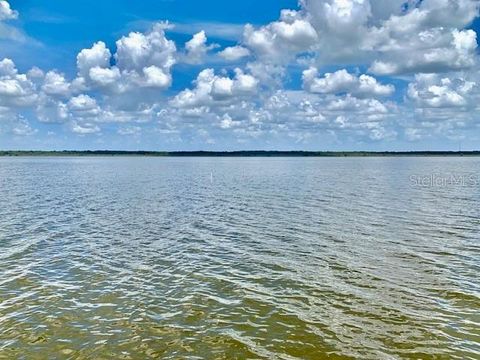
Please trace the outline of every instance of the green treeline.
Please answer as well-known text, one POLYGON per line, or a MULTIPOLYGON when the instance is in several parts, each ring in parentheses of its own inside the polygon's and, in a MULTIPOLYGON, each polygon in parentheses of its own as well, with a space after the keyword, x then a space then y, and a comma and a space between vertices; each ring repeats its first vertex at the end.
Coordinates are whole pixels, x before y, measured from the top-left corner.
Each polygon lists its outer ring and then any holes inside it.
POLYGON ((400 152, 383 152, 351 151, 341 152, 333 151, 234 151, 228 152, 206 151, 184 151, 168 152, 146 151, 123 151, 101 150, 93 151, 0 151, 0 156, 144 156, 167 157, 378 157, 407 156, 480 156, 480 151, 461 151, 457 152, 451 151, 422 151, 400 152))

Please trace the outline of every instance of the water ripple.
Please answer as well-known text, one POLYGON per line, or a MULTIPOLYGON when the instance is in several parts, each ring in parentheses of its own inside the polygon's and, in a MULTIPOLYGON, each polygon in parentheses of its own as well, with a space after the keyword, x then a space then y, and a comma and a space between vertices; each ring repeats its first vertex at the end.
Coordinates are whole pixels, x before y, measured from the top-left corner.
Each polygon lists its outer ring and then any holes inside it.
POLYGON ((480 193, 475 186, 416 187, 411 183, 411 175, 479 173, 480 161, 475 158, 260 159, 86 158, 2 158, 0 166, 0 359, 43 359, 48 353, 52 358, 79 359, 332 359, 476 359, 480 358, 479 207, 480 193))

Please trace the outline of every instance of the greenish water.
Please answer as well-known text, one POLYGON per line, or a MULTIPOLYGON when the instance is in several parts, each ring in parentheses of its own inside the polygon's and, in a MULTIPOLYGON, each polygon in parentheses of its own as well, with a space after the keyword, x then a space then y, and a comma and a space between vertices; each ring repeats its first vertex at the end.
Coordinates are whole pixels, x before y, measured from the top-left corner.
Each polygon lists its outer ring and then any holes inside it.
POLYGON ((480 180, 480 158, 247 158, 0 158, 0 359, 456 359, 480 359, 480 180))

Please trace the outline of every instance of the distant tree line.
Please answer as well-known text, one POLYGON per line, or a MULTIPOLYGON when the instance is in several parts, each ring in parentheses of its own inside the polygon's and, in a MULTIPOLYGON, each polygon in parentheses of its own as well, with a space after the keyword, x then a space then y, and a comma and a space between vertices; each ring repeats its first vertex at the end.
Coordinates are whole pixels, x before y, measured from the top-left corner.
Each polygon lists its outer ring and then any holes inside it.
POLYGON ((377 157, 406 156, 480 156, 480 151, 421 151, 399 152, 341 151, 224 151, 176 151, 172 152, 148 151, 124 151, 102 150, 88 151, 0 151, 0 156, 99 156, 143 156, 166 157, 377 157))

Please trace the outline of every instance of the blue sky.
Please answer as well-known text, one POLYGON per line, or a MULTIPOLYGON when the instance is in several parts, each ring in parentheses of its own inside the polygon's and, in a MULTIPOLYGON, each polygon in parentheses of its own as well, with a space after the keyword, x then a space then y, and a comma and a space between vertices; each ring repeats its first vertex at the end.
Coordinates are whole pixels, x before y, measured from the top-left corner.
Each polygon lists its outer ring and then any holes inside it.
POLYGON ((64 149, 227 150, 250 149, 365 150, 435 150, 478 149, 480 134, 479 104, 480 96, 479 54, 477 42, 479 2, 474 0, 383 1, 379 0, 272 0, 231 2, 178 0, 110 1, 76 1, 2 0, 0 6, 0 149, 64 149))

